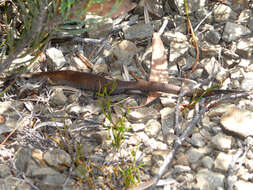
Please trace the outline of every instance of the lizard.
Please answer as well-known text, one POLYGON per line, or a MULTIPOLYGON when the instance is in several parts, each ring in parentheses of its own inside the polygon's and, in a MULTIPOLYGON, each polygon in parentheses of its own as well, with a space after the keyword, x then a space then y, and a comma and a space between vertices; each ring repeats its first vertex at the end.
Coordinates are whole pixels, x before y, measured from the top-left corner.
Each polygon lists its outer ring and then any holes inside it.
MULTIPOLYGON (((99 75, 90 73, 76 71, 66 70, 58 71, 41 72, 22 74, 20 77, 25 80, 30 81, 38 81, 45 80, 54 85, 59 85, 68 86, 76 88, 83 90, 88 90, 92 91, 101 92, 106 88, 109 91, 111 91, 110 95, 126 93, 131 93, 132 91, 151 92, 162 92, 174 94, 179 94, 181 90, 181 87, 177 85, 169 83, 163 83, 151 81, 146 81, 142 79, 134 81, 126 81, 115 79, 108 79, 99 75)), ((217 94, 225 94, 230 93, 241 92, 243 91, 233 90, 211 89, 213 90, 204 94, 204 96, 209 96, 217 94)), ((185 95, 191 97, 194 93, 198 95, 202 95, 205 91, 201 89, 198 89, 197 92, 190 92, 185 95)), ((190 90, 187 86, 182 90, 190 90)))
MULTIPOLYGON (((179 94, 181 90, 181 87, 177 85, 169 83, 163 83, 151 81, 146 81, 142 79, 134 81, 126 81, 115 79, 108 79, 99 75, 85 72, 74 71, 68 70, 64 70, 60 71, 39 72, 23 74, 19 77, 27 81, 40 81, 44 80, 48 82, 53 85, 59 85, 68 86, 76 88, 83 90, 88 90, 98 92, 102 92, 105 88, 109 91, 111 91, 111 95, 117 94, 130 93, 133 91, 150 92, 162 92, 174 94, 179 94)), ((211 91, 207 92, 199 88, 197 91, 187 93, 186 96, 192 97, 195 94, 199 96, 204 93, 203 97, 204 96, 211 96, 217 94, 222 94, 243 92, 244 91, 232 90, 212 89, 211 91)), ((189 88, 188 87, 184 87, 183 90, 188 92, 189 88)))

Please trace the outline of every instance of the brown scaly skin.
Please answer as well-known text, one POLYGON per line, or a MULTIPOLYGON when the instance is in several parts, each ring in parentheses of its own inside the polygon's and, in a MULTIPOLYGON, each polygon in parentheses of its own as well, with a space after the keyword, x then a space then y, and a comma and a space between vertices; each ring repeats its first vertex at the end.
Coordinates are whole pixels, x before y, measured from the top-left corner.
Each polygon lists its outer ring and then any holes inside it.
MULTIPOLYGON (((134 90, 145 92, 157 91, 174 94, 179 94, 181 87, 173 84, 162 83, 150 81, 141 80, 135 81, 131 81, 111 80, 95 74, 68 70, 63 70, 65 71, 60 71, 42 72, 26 74, 21 75, 21 79, 22 78, 26 80, 33 81, 48 80, 51 84, 58 85, 63 85, 81 89, 95 91, 99 92, 103 91, 105 87, 109 90, 114 89, 112 94, 117 94, 128 93, 134 90)), ((228 90, 223 90, 215 89, 204 95, 209 96, 217 94, 230 93, 240 92, 242 91, 228 90)), ((203 90, 198 90, 197 95, 201 95, 203 92, 203 90)), ((193 96, 192 92, 185 95, 188 96, 193 96)), ((183 89, 188 91, 188 88, 183 89)))

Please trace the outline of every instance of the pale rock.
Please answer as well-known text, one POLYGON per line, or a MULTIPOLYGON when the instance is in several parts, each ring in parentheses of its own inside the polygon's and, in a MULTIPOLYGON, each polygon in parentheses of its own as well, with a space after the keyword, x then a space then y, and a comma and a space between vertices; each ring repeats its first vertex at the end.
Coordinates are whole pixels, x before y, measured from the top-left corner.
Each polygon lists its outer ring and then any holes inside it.
POLYGON ((89 37, 92 38, 97 39, 106 37, 113 29, 113 20, 110 18, 105 18, 100 16, 89 14, 87 15, 86 16, 86 22, 87 20, 86 28, 89 28, 89 30, 87 30, 89 37), (88 21, 90 20, 91 22, 88 21), (95 21, 96 23, 93 22, 95 21))
POLYGON ((188 158, 188 160, 191 164, 194 163, 195 163, 203 157, 205 153, 202 149, 192 148, 189 150, 188 150, 186 154, 188 158))
POLYGON ((244 77, 244 78, 241 83, 241 88, 244 90, 248 91, 253 89, 253 72, 249 72, 245 74, 244 77))
POLYGON ((215 72, 217 72, 216 78, 218 81, 222 81, 227 78, 227 72, 215 58, 216 57, 212 57, 210 58, 206 58, 202 59, 201 63, 204 67, 208 74, 211 75, 215 72))
POLYGON ((109 68, 108 70, 108 65, 104 63, 100 63, 102 64, 95 64, 93 67, 93 72, 96 73, 100 74, 101 73, 108 73, 109 68))
POLYGON ((223 104, 220 104, 212 109, 208 112, 208 116, 212 118, 213 117, 218 117, 222 116, 222 115, 230 110, 230 109, 235 107, 233 104, 229 103, 230 104, 225 103, 221 103, 223 104))
MULTIPOLYGON (((214 56, 218 56, 219 54, 222 50, 221 46, 219 44, 215 45, 209 43, 205 41, 201 42, 199 45, 199 49, 201 53, 201 56, 204 58, 206 58, 214 56)), ((202 60, 201 62, 203 62, 202 60)))
POLYGON ((152 25, 151 24, 147 24, 139 23, 140 24, 131 25, 133 26, 123 27, 122 31, 123 30, 125 37, 125 39, 130 40, 143 40, 149 38, 151 38, 153 34, 154 30, 152 25))
POLYGON ((235 20, 237 17, 237 13, 233 11, 230 7, 224 4, 216 4, 214 7, 214 18, 215 22, 225 22, 229 20, 230 19, 231 19, 235 20))
POLYGON ((141 131, 145 129, 145 125, 142 123, 136 123, 138 124, 134 124, 130 125, 132 126, 131 130, 135 132, 141 131))
POLYGON ((11 171, 9 167, 7 165, 1 164, 0 167, 0 177, 3 178, 7 177, 7 176, 11 175, 11 171))
POLYGON ((214 163, 214 164, 215 169, 218 169, 223 171, 227 171, 229 166, 231 163, 233 158, 232 155, 226 154, 222 152, 220 152, 217 157, 214 163))
POLYGON ((230 136, 225 135, 221 133, 220 133, 216 135, 212 138, 212 140, 211 141, 215 148, 216 148, 222 151, 226 150, 231 149, 232 141, 232 137, 230 136))
POLYGON ((29 160, 31 159, 32 153, 31 149, 27 148, 20 147, 22 148, 19 148, 15 155, 15 163, 14 161, 15 167, 19 170, 17 171, 21 171, 25 173, 27 169, 29 160))
POLYGON ((170 44, 170 55, 169 62, 173 63, 177 61, 184 56, 185 56, 188 51, 190 46, 188 42, 187 41, 183 42, 178 42, 172 41, 170 44))
POLYGON ((79 188, 78 187, 74 187, 75 185, 75 181, 71 178, 69 178, 66 182, 67 177, 62 174, 59 174, 55 175, 50 175, 46 176, 41 180, 40 180, 38 185, 39 189, 55 190, 59 189, 74 189, 72 188, 79 190, 79 188), (64 188, 63 187, 64 184, 64 188))
POLYGON ((161 124, 156 120, 152 119, 148 121, 144 129, 145 133, 150 137, 156 137, 158 134, 161 128, 161 124))
POLYGON ((34 177, 39 177, 39 178, 49 175, 56 175, 60 174, 59 172, 49 167, 44 167, 46 168, 34 168, 32 171, 31 176, 34 177))
POLYGON ((67 98, 64 93, 62 89, 58 88, 53 92, 53 93, 50 98, 50 102, 52 105, 59 106, 65 105, 67 101, 67 98))
POLYGON ((193 146, 198 147, 203 147, 205 145, 205 141, 204 137, 200 134, 199 133, 196 133, 192 134, 191 138, 187 138, 187 142, 191 143, 193 146))
POLYGON ((175 165, 174 168, 173 174, 177 174, 181 173, 190 172, 191 170, 192 169, 188 166, 180 165, 175 165))
POLYGON ((219 34, 218 32, 214 30, 211 30, 207 32, 205 36, 206 40, 211 43, 214 44, 218 44, 221 38, 220 32, 219 34))
POLYGON ((229 43, 230 42, 236 40, 242 36, 246 35, 251 33, 251 31, 245 26, 238 24, 230 22, 227 22, 225 26, 222 38, 223 40, 229 43), (236 31, 235 29, 236 27, 236 31))
POLYGON ((238 53, 241 57, 245 58, 249 59, 247 58, 252 58, 253 54, 253 37, 248 37, 250 38, 243 38, 238 40, 237 44, 237 48, 236 53, 238 53))
POLYGON ((62 52, 61 50, 60 52, 60 50, 53 47, 50 48, 46 50, 46 54, 50 61, 54 64, 55 64, 56 67, 59 68, 63 67, 66 62, 65 58, 62 52))
POLYGON ((224 184, 225 176, 219 173, 216 173, 211 171, 207 169, 201 169, 197 172, 196 179, 197 183, 193 185, 194 189, 207 190, 217 190, 217 188, 224 188, 224 184))
POLYGON ((71 159, 70 155, 63 150, 56 149, 52 149, 47 151, 43 154, 43 159, 45 160, 48 165, 52 166, 61 171, 63 171, 67 169, 71 164, 71 159))
POLYGON ((206 156, 202 158, 201 162, 204 167, 208 169, 212 169, 212 168, 214 164, 214 162, 212 158, 208 156, 206 156))
POLYGON ((252 125, 253 121, 253 113, 249 111, 241 109, 234 107, 230 108, 232 109, 227 110, 225 114, 222 116, 221 120, 222 128, 226 131, 238 136, 242 138, 245 138, 249 136, 253 136, 253 129, 252 125))
POLYGON ((1 185, 0 187, 4 190, 14 189, 21 190, 19 189, 26 190, 32 190, 32 187, 27 183, 28 182, 20 178, 12 176, 7 176, 9 177, 4 178, 4 182, 1 181, 0 183, 1 185))
MULTIPOLYGON (((199 9, 204 8, 207 2, 206 0, 201 0, 197 1, 189 1, 187 4, 189 8, 187 9, 189 9, 189 13, 192 13, 199 9)), ((186 14, 185 12, 185 8, 184 1, 178 0, 174 0, 176 1, 173 1, 174 6, 176 6, 178 11, 179 11, 180 16, 181 15, 185 15, 186 14)))
POLYGON ((115 44, 114 45, 112 48, 112 52, 114 56, 116 56, 118 59, 125 58, 123 59, 128 58, 134 56, 137 52, 138 48, 137 50, 136 44, 128 40, 124 40, 115 44))
POLYGON ((174 118, 175 110, 174 108, 166 107, 160 110, 161 118, 162 128, 163 134, 167 136, 169 134, 174 133, 174 118))
POLYGON ((245 165, 246 167, 249 171, 251 174, 253 171, 253 160, 250 159, 246 159, 245 161, 245 165))
POLYGON ((146 123, 147 121, 151 119, 155 119, 159 118, 159 113, 156 109, 149 107, 141 107, 143 108, 135 109, 136 110, 131 110, 129 114, 128 115, 128 120, 132 122, 138 123, 143 122, 141 123, 146 123))
POLYGON ((248 182, 241 180, 237 181, 236 181, 234 185, 235 189, 236 190, 248 190, 253 189, 253 183, 248 182))
POLYGON ((208 23, 212 22, 213 19, 212 14, 209 14, 210 12, 207 8, 203 7, 203 8, 198 9, 194 12, 194 16, 199 20, 201 20, 205 19, 204 22, 204 23, 208 23), (210 15, 206 18, 207 14, 208 14, 210 15))

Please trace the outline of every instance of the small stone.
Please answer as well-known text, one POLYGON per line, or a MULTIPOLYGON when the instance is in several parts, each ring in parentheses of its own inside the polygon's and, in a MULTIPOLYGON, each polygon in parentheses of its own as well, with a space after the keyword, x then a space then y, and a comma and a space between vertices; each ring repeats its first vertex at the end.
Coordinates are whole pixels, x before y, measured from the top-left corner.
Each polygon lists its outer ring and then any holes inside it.
POLYGON ((245 161, 245 165, 246 167, 249 171, 251 174, 253 171, 253 160, 247 159, 245 161))
POLYGON ((236 181, 234 185, 235 189, 236 190, 248 190, 253 189, 253 183, 248 182, 241 180, 237 180, 239 181, 236 181))
POLYGON ((219 173, 216 173, 211 171, 207 169, 202 169, 200 170, 199 170, 196 176, 196 181, 198 182, 194 185, 194 189, 209 190, 216 190, 220 187, 224 189, 224 184, 225 176, 219 173))
POLYGON ((209 43, 205 41, 201 43, 200 42, 199 48, 201 52, 202 57, 205 58, 205 57, 208 58, 212 56, 217 56, 221 50, 222 49, 220 45, 216 44, 218 45, 214 45, 209 43))
POLYGON ((192 171, 190 170, 192 169, 188 166, 180 165, 176 165, 175 164, 173 173, 176 174, 188 172, 192 171))
POLYGON ((202 135, 198 133, 193 133, 195 134, 192 134, 191 138, 187 138, 187 142, 188 142, 195 146, 196 147, 203 147, 205 144, 205 140, 202 135))
POLYGON ((108 73, 108 65, 104 63, 100 63, 102 64, 95 64, 93 67, 93 72, 95 73, 99 73, 97 74, 102 73, 108 73))
POLYGON ((137 133, 138 137, 135 138, 139 140, 139 142, 143 142, 145 146, 150 147, 152 149, 156 149, 165 150, 169 147, 166 144, 156 140, 153 138, 149 138, 146 134, 145 132, 139 132, 137 133))
POLYGON ((185 153, 180 152, 180 154, 179 152, 176 156, 176 159, 175 160, 176 164, 180 165, 189 166, 189 163, 188 158, 185 153))
POLYGON ((6 188, 3 189, 10 190, 8 189, 23 190, 30 190, 32 189, 28 183, 23 180, 19 178, 11 176, 9 176, 4 179, 5 185, 6 188))
POLYGON ((220 123, 221 122, 223 129, 238 136, 238 137, 245 138, 248 136, 253 136, 252 124, 253 122, 253 113, 249 111, 244 110, 234 107, 230 109, 222 116, 220 123))
POLYGON ((71 159, 70 155, 65 152, 66 151, 56 149, 52 149, 44 153, 43 158, 46 162, 48 165, 53 166, 60 171, 65 170, 71 165, 71 159))
POLYGON ((250 149, 247 153, 247 158, 253 160, 253 153, 250 149))
POLYGON ((117 57, 117 59, 131 59, 135 54, 136 56, 137 51, 137 47, 136 47, 135 43, 132 42, 128 40, 124 40, 120 42, 113 46, 112 51, 113 55, 117 57))
POLYGON ((162 3, 158 1, 148 0, 140 0, 138 6, 139 4, 139 7, 143 9, 145 6, 149 12, 159 17, 160 19, 163 15, 163 8, 162 3))
POLYGON ((190 46, 188 42, 189 41, 180 42, 172 41, 170 44, 170 55, 169 60, 172 64, 173 63, 177 61, 184 56, 185 56, 188 51, 190 46))
POLYGON ((236 107, 235 106, 231 104, 223 103, 219 105, 212 109, 208 112, 208 116, 212 118, 213 117, 220 117, 226 112, 232 108, 236 107))
POLYGON ((212 169, 212 168, 214 164, 214 162, 212 158, 208 156, 207 156, 203 157, 203 159, 201 161, 202 165, 206 168, 208 169, 212 169))
POLYGON ((203 151, 196 148, 190 148, 192 149, 188 150, 186 154, 188 158, 188 160, 191 164, 196 162, 202 157, 203 157, 204 154, 203 151))
POLYGON ((67 98, 64 94, 63 90, 59 88, 57 88, 53 93, 50 98, 50 102, 52 105, 59 106, 65 105, 67 101, 67 98))
POLYGON ((0 167, 0 178, 5 178, 7 176, 11 175, 11 171, 9 167, 3 164, 1 164, 0 167))
POLYGON ((204 22, 205 23, 210 23, 213 19, 212 20, 212 15, 209 15, 206 19, 206 17, 209 12, 207 9, 208 8, 202 7, 204 8, 197 9, 194 14, 194 15, 198 20, 202 20, 205 19, 204 22))
POLYGON ((222 152, 220 152, 217 157, 214 163, 215 170, 216 169, 218 169, 223 171, 227 171, 228 168, 231 163, 233 158, 232 155, 226 154, 222 152))
POLYGON ((247 38, 239 39, 237 43, 237 48, 236 53, 240 55, 242 57, 248 59, 248 58, 252 58, 253 56, 253 37, 249 37, 251 38, 247 38))
POLYGON ((97 39, 106 37, 113 29, 113 20, 110 18, 108 18, 104 19, 103 17, 95 15, 86 15, 86 20, 88 21, 91 20, 91 23, 89 23, 87 22, 87 28, 89 28, 89 30, 87 30, 89 37, 92 38, 97 39), (96 20, 96 23, 92 22, 92 20, 96 20))
POLYGON ((5 102, 0 102, 0 114, 2 114, 9 110, 11 108, 12 104, 12 102, 10 101, 3 101, 5 102))
POLYGON ((38 185, 40 189, 54 190, 69 189, 77 189, 75 188, 74 187, 74 180, 70 178, 66 181, 67 177, 61 174, 57 174, 59 175, 54 175, 50 176, 50 175, 44 177, 43 180, 40 181, 39 185, 38 185), (64 184, 64 189, 63 187, 64 184))
POLYGON ((131 130, 135 132, 141 131, 145 129, 145 125, 143 123, 137 123, 139 124, 134 124, 130 125, 132 126, 131 130))
POLYGON ((251 17, 249 21, 249 26, 250 30, 252 30, 253 32, 253 18, 251 17))
POLYGON ((242 25, 230 22, 227 22, 225 26, 222 38, 223 40, 229 43, 230 42, 236 40, 240 37, 251 33, 251 31, 246 27, 242 25))
POLYGON ((180 32, 166 31, 165 31, 161 37, 163 42, 164 42, 165 45, 169 46, 172 41, 179 43, 183 43, 187 42, 187 36, 180 32))
POLYGON ((64 56, 62 52, 61 50, 60 52, 60 50, 53 47, 51 48, 50 48, 46 50, 46 54, 51 62, 56 65, 57 68, 60 68, 64 66, 65 63, 66 65, 66 61, 64 56))
POLYGON ((211 30, 207 32, 205 37, 207 41, 213 44, 218 44, 221 38, 220 32, 219 34, 218 32, 214 30, 211 30))
POLYGON ((27 148, 22 148, 18 149, 18 150, 15 155, 15 167, 20 171, 24 172, 24 173, 26 172, 29 160, 31 159, 32 153, 31 149, 27 148))
MULTIPOLYGON (((195 11, 204 7, 205 7, 205 6, 207 2, 206 0, 201 0, 203 1, 189 1, 187 4, 189 8, 188 7, 189 14, 195 12, 195 11)), ((176 5, 177 9, 175 10, 178 10, 180 15, 184 15, 186 14, 185 11, 185 6, 184 1, 178 0, 176 0, 172 3, 171 1, 170 6, 173 6, 173 9, 176 5)))
POLYGON ((125 39, 130 40, 141 40, 149 38, 151 38, 153 34, 154 30, 151 24, 146 24, 141 23, 128 27, 124 27, 123 30, 125 37, 125 39))
POLYGON ((222 151, 226 150, 231 149, 232 142, 232 138, 231 136, 227 136, 221 133, 220 133, 216 135, 212 138, 212 140, 211 141, 214 146, 218 149, 222 151))
POLYGON ((56 175, 60 174, 59 172, 51 168, 47 167, 45 168, 34 168, 32 171, 31 176, 34 177, 39 177, 39 178, 49 175, 56 175))
POLYGON ((168 135, 174 133, 174 118, 175 110, 174 108, 166 107, 161 110, 160 109, 161 119, 163 135, 167 136, 168 135))
POLYGON ((128 115, 128 120, 131 122, 140 123, 138 122, 146 123, 148 120, 153 119, 157 119, 159 117, 159 113, 156 109, 148 107, 142 107, 144 108, 140 108, 135 110, 130 111, 130 113, 128 115))
POLYGON ((202 59, 201 64, 202 64, 209 75, 212 75, 213 72, 217 72, 217 75, 215 76, 218 81, 222 81, 226 79, 227 77, 227 71, 220 65, 222 64, 219 64, 215 57, 210 57, 212 58, 206 58, 202 59))
POLYGON ((246 73, 243 80, 242 80, 241 84, 241 88, 244 90, 249 91, 247 90, 252 90, 253 88, 253 73, 251 72, 247 73, 246 73))
POLYGON ((155 120, 152 119, 148 121, 144 129, 145 133, 150 137, 154 137, 158 135, 158 131, 159 132, 161 128, 161 124, 156 120, 155 120))
POLYGON ((237 17, 237 13, 233 11, 230 7, 224 4, 218 4, 214 6, 214 17, 213 15, 215 22, 227 22, 229 18, 230 19, 233 19, 234 21, 237 17))
POLYGON ((250 7, 249 3, 251 3, 247 0, 232 0, 231 3, 231 7, 234 11, 239 12, 245 9, 247 10, 247 7, 250 7))
POLYGON ((152 152, 151 163, 151 172, 153 175, 157 174, 160 168, 160 167, 164 161, 164 160, 168 154, 170 152, 167 150, 155 150, 152 152))

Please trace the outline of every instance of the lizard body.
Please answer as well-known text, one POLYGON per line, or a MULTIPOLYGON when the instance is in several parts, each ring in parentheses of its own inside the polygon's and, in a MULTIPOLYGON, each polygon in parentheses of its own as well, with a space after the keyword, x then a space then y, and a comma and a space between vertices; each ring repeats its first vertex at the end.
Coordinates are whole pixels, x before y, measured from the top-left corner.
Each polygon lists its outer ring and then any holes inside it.
MULTIPOLYGON (((42 72, 26 74, 21 75, 21 78, 32 81, 48 80, 51 83, 55 85, 63 85, 72 87, 84 90, 89 90, 99 92, 103 91, 105 87, 109 90, 113 90, 111 94, 116 94, 127 93, 136 90, 144 92, 152 92, 156 91, 174 94, 179 94, 181 87, 174 84, 154 82, 152 81, 139 80, 135 81, 131 81, 113 80, 94 74, 82 72, 67 70, 62 71, 58 71, 42 72)), ((208 92, 205 96, 213 95, 218 92, 219 94, 223 93, 232 92, 239 92, 234 90, 221 90, 217 89, 210 92, 208 92)), ((198 90, 197 94, 200 95, 204 90, 198 90)), ((192 93, 188 93, 187 96, 192 96, 192 93)), ((188 90, 190 88, 185 87, 184 90, 188 90)))

